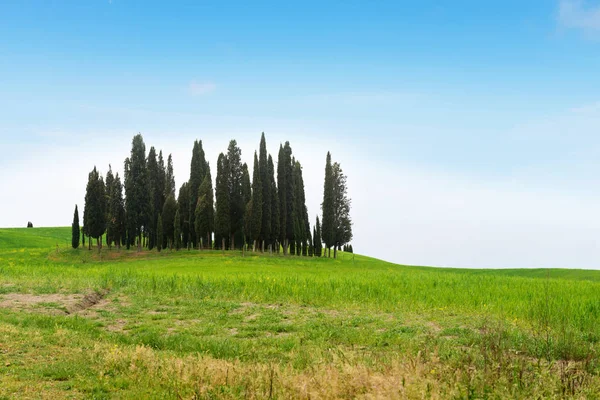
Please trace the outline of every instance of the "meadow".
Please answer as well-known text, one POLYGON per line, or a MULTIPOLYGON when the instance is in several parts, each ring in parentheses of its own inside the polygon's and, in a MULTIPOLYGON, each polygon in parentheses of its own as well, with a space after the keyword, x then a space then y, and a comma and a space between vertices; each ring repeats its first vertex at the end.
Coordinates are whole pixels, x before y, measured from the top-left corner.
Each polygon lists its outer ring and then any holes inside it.
POLYGON ((133 251, 70 249, 70 228, 35 228, 31 229, 0 229, 0 398, 170 398, 177 399, 228 398, 600 398, 600 362, 600 272, 580 270, 471 270, 402 266, 358 255, 340 253, 339 260, 213 251, 133 251))

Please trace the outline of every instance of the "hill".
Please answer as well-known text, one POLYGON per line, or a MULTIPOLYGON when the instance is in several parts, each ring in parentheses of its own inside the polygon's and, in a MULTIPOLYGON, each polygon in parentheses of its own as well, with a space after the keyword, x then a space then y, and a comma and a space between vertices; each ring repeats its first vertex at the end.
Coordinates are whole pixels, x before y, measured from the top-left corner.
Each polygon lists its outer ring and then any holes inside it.
POLYGON ((341 253, 339 260, 212 251, 149 252, 69 249, 70 228, 0 229, 0 376, 4 377, 0 395, 25 397, 224 398, 345 398, 368 397, 404 398, 501 397, 587 397, 599 392, 597 345, 600 335, 599 274, 594 271, 548 270, 470 270, 401 266, 366 257, 341 253))

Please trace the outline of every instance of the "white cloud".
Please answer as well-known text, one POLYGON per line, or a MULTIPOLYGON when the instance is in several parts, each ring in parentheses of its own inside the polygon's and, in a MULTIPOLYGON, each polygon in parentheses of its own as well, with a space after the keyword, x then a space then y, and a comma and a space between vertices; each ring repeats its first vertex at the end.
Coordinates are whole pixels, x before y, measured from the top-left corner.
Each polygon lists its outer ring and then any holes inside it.
POLYGON ((580 29, 588 33, 600 33, 600 4, 588 4, 588 2, 581 0, 560 0, 558 18, 561 25, 568 28, 580 29))
POLYGON ((210 82, 200 82, 192 81, 189 85, 188 89, 190 94, 194 96, 206 95, 207 94, 211 93, 216 89, 216 85, 214 83, 210 82))

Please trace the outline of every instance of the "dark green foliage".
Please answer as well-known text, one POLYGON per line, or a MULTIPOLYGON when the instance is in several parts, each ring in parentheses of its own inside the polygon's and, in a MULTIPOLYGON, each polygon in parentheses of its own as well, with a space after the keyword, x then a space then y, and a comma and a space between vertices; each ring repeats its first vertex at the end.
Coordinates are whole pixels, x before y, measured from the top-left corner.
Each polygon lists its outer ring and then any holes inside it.
POLYGON ((241 150, 237 145, 236 140, 231 140, 228 147, 227 157, 225 159, 227 166, 227 179, 229 195, 229 202, 230 212, 229 217, 230 241, 229 245, 231 249, 235 249, 235 242, 239 243, 241 248, 243 235, 245 206, 242 191, 242 187, 243 167, 241 161, 241 150))
POLYGON ((314 252, 315 256, 320 257, 322 256, 322 247, 321 230, 321 226, 320 221, 318 215, 316 219, 316 224, 314 229, 313 238, 313 242, 314 252))
POLYGON ((165 177, 166 173, 164 163, 162 156, 162 151, 160 152, 158 162, 155 148, 151 146, 147 160, 147 166, 149 187, 151 194, 151 202, 150 206, 151 214, 151 218, 149 222, 148 237, 149 235, 148 245, 149 249, 155 248, 159 239, 156 236, 156 229, 158 221, 158 216, 162 210, 164 204, 165 184, 165 177))
POLYGON ((194 143, 190 171, 190 177, 188 182, 189 198, 188 218, 189 222, 189 236, 191 243, 191 247, 197 247, 199 243, 199 239, 196 234, 195 227, 195 212, 197 205, 199 194, 199 189, 206 176, 208 168, 208 165, 205 158, 205 154, 202 145, 202 141, 196 140, 194 143))
POLYGON ((186 248, 188 247, 189 239, 189 207, 190 207, 189 203, 190 199, 188 187, 188 183, 186 181, 181 187, 179 191, 178 201, 179 221, 179 227, 181 234, 181 247, 186 248))
POLYGON ((177 209, 173 223, 173 229, 174 243, 176 250, 180 249, 182 244, 181 231, 181 226, 179 209, 177 209))
POLYGON ((109 186, 107 183, 107 189, 110 193, 109 198, 108 210, 107 233, 107 243, 110 247, 113 242, 119 248, 125 236, 125 212, 121 181, 118 172, 109 186))
POLYGON ((72 225, 72 246, 75 250, 79 247, 80 241, 80 235, 79 216, 77 204, 75 207, 72 225))
POLYGON ((305 200, 305 196, 304 183, 301 164, 297 161, 294 160, 294 196, 295 202, 293 211, 294 225, 294 239, 298 248, 298 252, 305 256, 307 255, 307 242, 310 236, 310 227, 308 217, 308 213, 305 200))
POLYGON ((328 151, 327 155, 325 171, 324 192, 323 202, 321 206, 323 214, 322 227, 322 239, 327 250, 335 244, 335 230, 334 226, 335 222, 334 188, 333 168, 331 161, 331 155, 328 151))
POLYGON ((275 181, 274 168, 274 162, 270 154, 268 157, 268 169, 267 173, 268 179, 270 185, 271 207, 271 229, 270 236, 268 239, 271 246, 275 245, 279 237, 280 225, 279 199, 278 195, 277 186, 275 181))
POLYGON ((278 168, 278 184, 280 223, 280 241, 283 247, 284 254, 288 254, 288 247, 293 254, 295 246, 293 242, 294 236, 294 206, 295 202, 294 195, 294 182, 293 175, 292 152, 289 142, 285 142, 285 146, 280 146, 278 168))
POLYGON ((159 213, 158 216, 157 226, 156 237, 156 247, 158 251, 159 252, 160 252, 162 248, 163 238, 163 225, 161 213, 159 213))
POLYGON ((261 233, 263 218, 262 220, 263 204, 262 192, 263 186, 261 180, 258 157, 255 151, 254 158, 252 188, 252 203, 250 213, 250 230, 248 233, 255 244, 261 239, 261 233))
POLYGON ((167 198, 163 207, 162 216, 162 222, 163 232, 165 239, 163 242, 166 246, 165 248, 173 249, 173 246, 176 241, 175 237, 175 226, 180 224, 177 213, 177 202, 172 194, 167 197, 167 198))
POLYGON ((199 188, 199 196, 195 212, 195 229, 199 244, 201 244, 206 248, 211 248, 211 243, 212 233, 214 229, 214 211, 212 181, 210 172, 208 172, 199 188))
POLYGON ((83 225, 81 228, 81 234, 82 246, 85 246, 85 228, 83 225))
POLYGON ((106 198, 104 181, 103 180, 95 166, 88 176, 88 183, 86 189, 84 216, 84 227, 85 225, 89 237, 97 239, 98 243, 98 247, 101 247, 101 237, 104 233, 106 229, 106 198))
POLYGON ((217 164, 217 172, 215 193, 216 201, 215 226, 215 248, 222 246, 223 240, 228 241, 230 230, 230 216, 229 183, 229 175, 227 158, 222 152, 219 156, 217 164))
POLYGON ((167 164, 165 179, 165 199, 172 195, 174 198, 176 189, 175 185, 175 181, 173 169, 173 163, 171 154, 169 154, 167 164))
POLYGON ((130 158, 125 161, 125 184, 126 206, 126 213, 128 221, 128 245, 134 244, 135 238, 138 237, 138 250, 141 249, 143 235, 147 232, 150 222, 152 216, 151 211, 151 196, 145 152, 145 146, 142 135, 138 134, 133 138, 130 158))
POLYGON ((348 197, 347 192, 347 179, 338 162, 334 163, 332 168, 333 172, 333 179, 334 185, 333 189, 334 201, 334 244, 338 250, 341 246, 350 242, 353 236, 352 231, 352 222, 350 216, 351 201, 348 197))
POLYGON ((268 155, 267 153, 265 136, 263 131, 261 138, 259 149, 259 155, 258 164, 262 195, 261 196, 262 205, 260 234, 258 239, 262 244, 266 243, 270 244, 272 226, 271 183, 269 177, 268 155))

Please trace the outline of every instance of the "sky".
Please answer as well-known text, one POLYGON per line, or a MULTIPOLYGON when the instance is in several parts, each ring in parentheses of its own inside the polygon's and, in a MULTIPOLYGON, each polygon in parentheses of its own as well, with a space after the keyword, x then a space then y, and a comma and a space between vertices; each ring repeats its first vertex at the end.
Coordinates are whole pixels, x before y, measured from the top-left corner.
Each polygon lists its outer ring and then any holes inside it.
POLYGON ((275 160, 280 143, 290 141, 295 156, 302 163, 311 225, 320 212, 326 153, 330 151, 348 177, 356 252, 399 263, 474 268, 600 268, 600 25, 600 1, 566 0, 481 2, 477 1, 371 1, 233 2, 100 0, 20 1, 0 3, 0 208, 0 227, 71 225, 75 203, 82 212, 88 172, 96 165, 104 174, 110 165, 121 174, 134 134, 142 133, 148 150, 152 145, 173 157, 177 188, 188 179, 193 141, 201 139, 213 172, 219 152, 225 152, 230 139, 236 139, 249 166, 263 131, 275 160))

